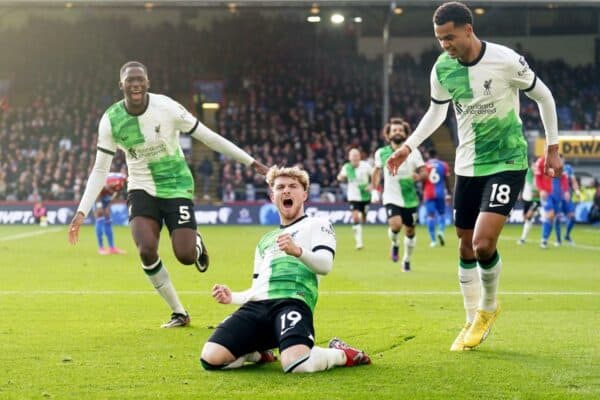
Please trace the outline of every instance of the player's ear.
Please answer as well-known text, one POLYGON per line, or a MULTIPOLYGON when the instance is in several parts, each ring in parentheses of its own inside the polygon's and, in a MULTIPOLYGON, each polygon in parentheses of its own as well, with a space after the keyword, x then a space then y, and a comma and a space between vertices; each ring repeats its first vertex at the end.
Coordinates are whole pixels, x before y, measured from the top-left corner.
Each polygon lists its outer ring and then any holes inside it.
POLYGON ((303 202, 306 202, 308 198, 308 191, 306 190, 304 190, 303 195, 303 202))
POLYGON ((147 79, 147 89, 151 88, 150 87, 150 80, 147 79))
POLYGON ((121 80, 119 80, 118 85, 120 90, 122 91, 124 90, 123 81, 121 80))
POLYGON ((464 25, 465 32, 467 36, 471 36, 473 33, 473 27, 472 25, 467 23, 467 24, 464 25))

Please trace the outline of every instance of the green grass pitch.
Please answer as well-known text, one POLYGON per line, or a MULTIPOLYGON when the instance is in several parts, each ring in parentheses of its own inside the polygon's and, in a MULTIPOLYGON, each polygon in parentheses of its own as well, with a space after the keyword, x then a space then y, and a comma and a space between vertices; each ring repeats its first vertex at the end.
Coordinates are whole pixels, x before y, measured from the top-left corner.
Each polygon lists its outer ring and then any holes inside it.
POLYGON ((537 246, 540 230, 533 228, 528 245, 516 246, 521 226, 506 226, 498 247, 504 263, 499 298, 504 309, 487 340, 475 351, 451 354, 449 347, 464 322, 464 313, 457 283, 457 243, 451 226, 446 230, 447 246, 430 249, 426 229, 419 227, 412 273, 404 273, 388 259, 389 244, 385 226, 365 227, 365 249, 356 252, 350 227, 337 226, 338 248, 333 272, 321 280, 321 293, 314 318, 318 345, 324 346, 335 335, 371 354, 373 365, 356 368, 340 368, 311 375, 283 374, 279 363, 225 372, 205 372, 198 362, 200 348, 218 323, 236 308, 215 303, 208 293, 214 283, 225 283, 235 290, 247 289, 251 280, 254 246, 268 227, 201 227, 211 254, 211 267, 205 275, 176 262, 165 230, 160 253, 183 303, 193 318, 191 328, 166 330, 158 328, 171 313, 144 276, 128 228, 115 228, 116 243, 127 251, 127 255, 98 256, 92 227, 82 228, 80 243, 74 247, 67 244, 67 227, 36 227, 0 226, 0 399, 154 399, 158 398, 239 399, 457 399, 531 399, 600 398, 600 230, 577 225, 573 234, 578 246, 542 249, 537 246))

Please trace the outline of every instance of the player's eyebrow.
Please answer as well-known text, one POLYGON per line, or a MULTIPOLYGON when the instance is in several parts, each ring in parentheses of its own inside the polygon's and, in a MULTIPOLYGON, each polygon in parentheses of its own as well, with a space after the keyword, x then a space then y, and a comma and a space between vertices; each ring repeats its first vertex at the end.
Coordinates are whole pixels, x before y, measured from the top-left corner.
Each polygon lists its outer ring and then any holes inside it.
POLYGON ((449 33, 451 34, 449 34, 442 36, 437 36, 436 34, 436 39, 439 40, 450 40, 454 38, 455 36, 456 35, 449 33))

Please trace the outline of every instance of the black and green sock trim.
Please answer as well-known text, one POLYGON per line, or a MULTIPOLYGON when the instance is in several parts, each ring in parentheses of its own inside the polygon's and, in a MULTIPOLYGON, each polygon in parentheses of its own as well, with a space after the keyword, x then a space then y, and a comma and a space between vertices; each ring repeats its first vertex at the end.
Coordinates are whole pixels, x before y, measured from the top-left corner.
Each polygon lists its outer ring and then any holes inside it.
POLYGON ((497 265, 498 262, 500 258, 499 255, 498 251, 496 250, 492 256, 491 258, 483 260, 478 260, 478 262, 479 266, 483 269, 490 269, 497 265))
POLYGON ((476 267, 477 267, 477 260, 475 259, 464 259, 460 258, 459 263, 460 268, 467 269, 472 269, 476 267))
POLYGON ((158 273, 163 266, 161 260, 159 260, 158 264, 153 268, 149 269, 143 268, 144 271, 146 275, 151 276, 152 276, 158 273))

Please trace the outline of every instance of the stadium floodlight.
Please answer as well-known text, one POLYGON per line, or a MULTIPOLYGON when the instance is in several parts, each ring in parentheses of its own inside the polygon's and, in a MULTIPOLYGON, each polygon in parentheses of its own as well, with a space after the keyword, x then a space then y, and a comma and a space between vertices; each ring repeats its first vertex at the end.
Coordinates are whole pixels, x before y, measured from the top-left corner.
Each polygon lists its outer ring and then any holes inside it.
POLYGON ((313 23, 317 23, 321 21, 321 17, 317 15, 312 15, 307 17, 307 22, 313 23))
POLYGON ((338 13, 334 13, 331 17, 330 19, 333 24, 339 24, 343 23, 345 19, 343 15, 338 13))
POLYGON ((356 23, 361 23, 363 22, 362 17, 354 17, 353 21, 356 23))
POLYGON ((219 103, 215 103, 207 102, 206 103, 202 103, 202 108, 205 110, 216 110, 220 108, 220 104, 219 103))
POLYGON ((485 14, 485 9, 480 7, 474 9, 474 13, 477 15, 481 15, 485 14))
POLYGON ((401 15, 403 13, 403 9, 400 7, 394 7, 393 9, 393 13, 396 15, 401 15))
POLYGON ((66 2, 68 3, 65 3, 65 8, 69 9, 73 7, 73 3, 69 2, 66 2))
POLYGON ((319 14, 320 10, 317 3, 313 3, 311 7, 310 12, 312 15, 316 15, 319 14))

